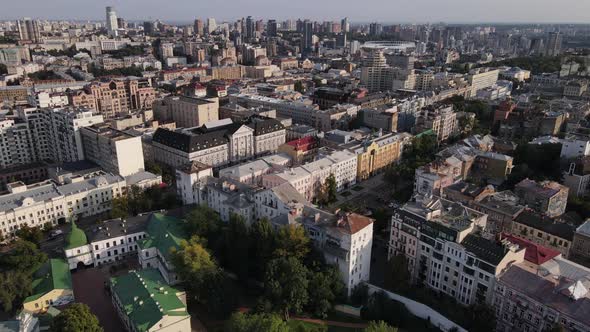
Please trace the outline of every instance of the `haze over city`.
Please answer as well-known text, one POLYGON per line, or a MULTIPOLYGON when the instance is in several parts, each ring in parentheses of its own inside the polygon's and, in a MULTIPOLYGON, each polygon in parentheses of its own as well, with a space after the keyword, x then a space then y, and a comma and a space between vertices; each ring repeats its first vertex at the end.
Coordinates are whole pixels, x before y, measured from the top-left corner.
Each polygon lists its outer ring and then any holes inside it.
POLYGON ((157 0, 80 1, 76 0, 54 0, 50 1, 32 0, 13 1, 3 0, 0 19, 14 19, 25 16, 46 19, 73 19, 96 20, 102 18, 105 6, 115 6, 120 15, 132 20, 159 19, 170 21, 191 21, 195 16, 212 17, 222 20, 234 19, 251 15, 256 17, 282 19, 297 17, 304 17, 312 19, 334 19, 347 16, 352 20, 358 22, 380 21, 385 23, 392 22, 436 22, 440 21, 456 23, 504 22, 579 23, 590 21, 590 2, 581 0, 514 0, 483 1, 479 0, 377 0, 357 1, 325 0, 321 1, 307 0, 292 1, 282 0, 264 0, 248 1, 238 0, 216 1, 173 0, 164 2, 157 0))

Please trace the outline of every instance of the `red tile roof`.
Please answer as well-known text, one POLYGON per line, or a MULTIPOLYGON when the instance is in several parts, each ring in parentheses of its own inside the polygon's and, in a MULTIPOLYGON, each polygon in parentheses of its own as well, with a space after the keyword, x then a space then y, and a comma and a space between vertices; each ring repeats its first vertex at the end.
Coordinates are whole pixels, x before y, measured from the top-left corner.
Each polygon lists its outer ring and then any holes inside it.
POLYGON ((315 137, 311 136, 308 136, 295 140, 285 143, 296 148, 297 150, 306 151, 310 150, 316 147, 317 142, 315 137))
POLYGON ((525 260, 526 260, 537 265, 543 264, 547 261, 552 259, 560 254, 560 252, 556 250, 542 246, 530 241, 509 234, 503 233, 500 235, 500 239, 505 239, 512 243, 519 245, 521 247, 526 248, 525 255, 525 260))

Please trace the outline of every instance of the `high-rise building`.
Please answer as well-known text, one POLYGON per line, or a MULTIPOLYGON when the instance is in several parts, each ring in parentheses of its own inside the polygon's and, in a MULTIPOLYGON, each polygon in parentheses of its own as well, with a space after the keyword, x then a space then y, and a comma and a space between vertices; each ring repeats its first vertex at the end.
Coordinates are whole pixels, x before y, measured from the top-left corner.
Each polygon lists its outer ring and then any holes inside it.
POLYGON ((342 32, 346 33, 350 31, 350 24, 347 17, 346 17, 341 20, 341 28, 342 32))
POLYGON ((155 29, 155 27, 154 22, 149 21, 145 21, 143 24, 144 34, 146 35, 150 35, 154 33, 155 29))
POLYGON ((194 22, 194 32, 195 34, 200 36, 204 34, 204 25, 202 20, 198 19, 197 18, 194 22))
POLYGON ((215 18, 207 18, 207 32, 210 33, 214 32, 217 28, 217 26, 215 18))
POLYGON ((245 36, 247 40, 251 40, 255 35, 255 23, 251 16, 248 16, 246 19, 246 23, 245 36))
POLYGON ((276 20, 269 20, 267 23, 267 34, 269 37, 273 37, 277 36, 278 25, 276 20))
POLYGON ((118 28, 118 24, 117 17, 116 13, 113 7, 107 5, 106 10, 106 24, 107 30, 110 35, 116 35, 116 32, 118 28))
POLYGON ((313 52, 313 25, 311 21, 307 20, 305 20, 302 25, 302 31, 303 33, 301 41, 301 53, 304 54, 308 54, 313 52))
POLYGON ((562 36, 560 32, 550 32, 548 38, 548 40, 546 50, 546 55, 549 56, 558 56, 561 52, 562 40, 562 36))
POLYGON ((383 27, 381 24, 374 22, 375 23, 371 23, 369 29, 369 34, 372 36, 380 36, 383 32, 383 27))
POLYGON ((41 41, 39 28, 38 21, 26 17, 21 20, 18 20, 17 23, 20 40, 33 41, 31 42, 38 43, 41 41))

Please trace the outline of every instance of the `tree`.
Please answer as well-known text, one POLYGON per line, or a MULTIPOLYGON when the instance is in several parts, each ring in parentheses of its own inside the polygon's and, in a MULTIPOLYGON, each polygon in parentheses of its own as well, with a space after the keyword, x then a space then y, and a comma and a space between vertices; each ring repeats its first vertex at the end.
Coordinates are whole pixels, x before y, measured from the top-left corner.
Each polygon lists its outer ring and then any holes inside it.
POLYGON ((200 302, 204 304, 209 312, 217 318, 224 319, 235 310, 237 303, 236 295, 237 291, 233 280, 222 271, 219 269, 214 273, 208 274, 205 278, 205 282, 202 283, 200 292, 201 296, 200 302))
POLYGON ((256 332, 260 331, 277 332, 289 332, 290 330, 286 322, 283 321, 279 316, 270 314, 252 314, 234 313, 225 325, 223 331, 228 332, 256 332))
POLYGON ((123 219, 128 217, 129 215, 128 199, 126 197, 122 196, 123 197, 114 198, 111 202, 112 205, 110 213, 110 217, 114 219, 119 218, 123 219))
POLYGON ((15 270, 8 270, 6 271, 0 272, 0 290, 0 304, 5 312, 11 313, 22 306, 23 299, 31 293, 32 289, 31 282, 32 284, 31 274, 26 272, 15 270))
POLYGON ((300 93, 305 93, 305 88, 302 81, 296 81, 294 85, 294 90, 300 93))
POLYGON ((217 266, 210 254, 205 248, 204 242, 205 241, 194 235, 189 241, 181 240, 181 249, 172 251, 172 260, 177 272, 189 289, 193 290, 193 293, 197 299, 202 298, 202 286, 210 275, 217 273, 217 266))
POLYGON ((397 332, 398 329, 394 327, 389 326, 388 324, 383 321, 379 321, 377 322, 373 321, 371 322, 370 322, 368 327, 363 331, 366 332, 397 332))
POLYGON ((27 225, 23 225, 20 229, 16 231, 16 235, 23 240, 31 242, 37 245, 43 240, 43 233, 40 227, 30 227, 27 225))
POLYGON ((469 322, 465 328, 471 331, 480 331, 484 332, 489 331, 491 332, 495 330, 496 326, 496 317, 494 309, 484 304, 477 304, 468 307, 467 312, 467 317, 469 322))
POLYGON ((264 283, 265 291, 264 297, 274 308, 283 313, 285 319, 288 319, 290 312, 300 313, 308 300, 308 276, 309 272, 297 258, 292 257, 283 257, 274 259, 270 261, 267 268, 265 284, 264 283))
POLYGON ((218 214, 212 209, 206 206, 199 206, 190 211, 186 218, 186 230, 188 234, 206 238, 211 242, 211 237, 219 237, 221 221, 218 214))
POLYGON ((92 313, 87 305, 82 303, 75 303, 65 309, 52 320, 50 327, 50 332, 77 332, 81 331, 90 332, 101 332, 103 331, 96 316, 92 313))
POLYGON ((30 274, 36 271, 42 263, 43 264, 47 259, 47 255, 39 250, 36 244, 22 240, 16 242, 12 251, 4 256, 0 257, 0 265, 7 270, 21 271, 30 274))
POLYGON ((310 249, 309 239, 305 233, 305 231, 302 227, 295 225, 290 225, 280 228, 277 234, 277 248, 275 251, 275 256, 280 257, 293 257, 299 259, 304 258, 308 253, 310 249))
POLYGON ((272 257, 272 253, 276 250, 276 234, 270 222, 267 218, 263 218, 252 225, 250 230, 251 246, 250 248, 252 260, 252 275, 258 280, 263 280, 265 272, 265 268, 272 257))
POLYGON ((336 179, 335 178, 334 174, 330 174, 326 180, 325 187, 327 194, 327 203, 332 203, 336 201, 337 187, 336 179))
POLYGON ((387 263, 387 271, 385 281, 385 287, 390 290, 395 291, 404 291, 410 289, 410 276, 408 264, 406 257, 403 255, 394 255, 387 263))
POLYGON ((308 296, 309 300, 307 305, 308 311, 312 313, 315 316, 324 319, 326 318, 329 311, 330 311, 335 300, 343 295, 345 287, 341 280, 339 271, 334 267, 330 267, 324 271, 310 273, 309 284, 308 288, 309 292, 308 296))
POLYGON ((248 228, 243 217, 236 214, 232 214, 225 232, 225 256, 228 268, 235 273, 241 281, 246 281, 248 277, 249 262, 248 257, 249 243, 248 228))

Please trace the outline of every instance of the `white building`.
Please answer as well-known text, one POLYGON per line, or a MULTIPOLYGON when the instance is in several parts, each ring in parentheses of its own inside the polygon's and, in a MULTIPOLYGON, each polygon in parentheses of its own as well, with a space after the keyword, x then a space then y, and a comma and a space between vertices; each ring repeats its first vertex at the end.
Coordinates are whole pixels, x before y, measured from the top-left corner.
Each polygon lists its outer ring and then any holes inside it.
POLYGON ((107 171, 118 174, 122 176, 128 176, 143 171, 145 167, 144 163, 142 141, 140 136, 133 136, 123 132, 111 128, 106 125, 84 127, 81 131, 83 140, 85 159, 97 164, 107 171))
POLYGON ((20 182, 8 184, 9 193, 0 196, 0 233, 5 238, 14 236, 15 232, 24 225, 32 227, 42 227, 46 224, 55 226, 60 222, 64 222, 72 216, 90 216, 110 211, 112 199, 123 195, 126 184, 124 178, 103 172, 99 172, 82 177, 70 178, 66 184, 59 185, 51 181, 47 181, 28 186, 20 182))
POLYGON ((194 161, 184 166, 176 169, 176 183, 177 195, 185 205, 195 204, 199 204, 206 199, 201 196, 201 189, 208 177, 213 177, 212 167, 196 161, 194 161))
POLYGON ((575 137, 569 137, 571 138, 562 139, 560 140, 562 145, 560 156, 560 158, 564 159, 568 159, 586 156, 590 155, 590 141, 586 139, 579 139, 575 137))

